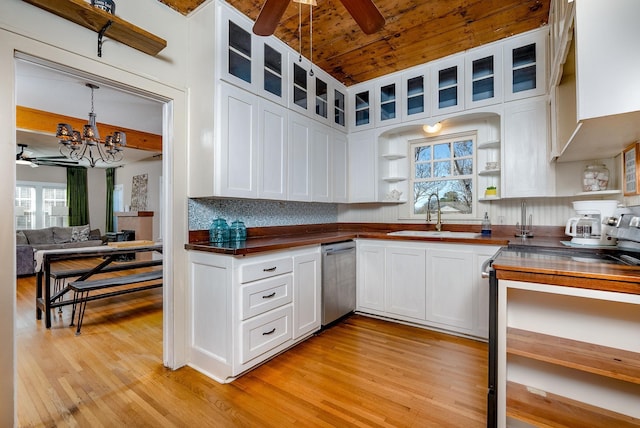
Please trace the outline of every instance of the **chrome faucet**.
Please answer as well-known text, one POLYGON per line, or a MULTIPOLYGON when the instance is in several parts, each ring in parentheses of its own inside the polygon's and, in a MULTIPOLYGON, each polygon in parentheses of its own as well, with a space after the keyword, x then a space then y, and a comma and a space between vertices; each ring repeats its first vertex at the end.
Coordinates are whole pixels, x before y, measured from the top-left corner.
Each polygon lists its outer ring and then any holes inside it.
POLYGON ((437 204, 437 221, 435 226, 437 231, 441 231, 442 227, 441 218, 441 212, 440 201, 438 196, 437 193, 433 193, 429 195, 427 203, 426 221, 429 222, 431 221, 430 203, 431 199, 431 198, 435 196, 437 204))

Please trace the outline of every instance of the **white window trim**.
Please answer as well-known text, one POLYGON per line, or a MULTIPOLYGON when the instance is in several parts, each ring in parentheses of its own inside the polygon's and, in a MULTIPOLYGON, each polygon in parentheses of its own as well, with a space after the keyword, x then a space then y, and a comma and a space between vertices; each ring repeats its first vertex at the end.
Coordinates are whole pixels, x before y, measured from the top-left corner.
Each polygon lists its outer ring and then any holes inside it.
MULTIPOLYGON (((409 142, 409 154, 410 164, 409 166, 411 173, 409 180, 409 191, 406 214, 407 219, 425 221, 425 214, 414 214, 414 179, 415 163, 413 153, 413 146, 426 143, 433 144, 471 139, 473 143, 473 171, 471 175, 473 189, 472 196, 471 213, 467 214, 447 213, 442 213, 442 218, 450 220, 462 220, 477 219, 477 167, 477 130, 472 131, 442 135, 411 140, 409 142)), ((448 176, 454 178, 457 176, 448 176)))

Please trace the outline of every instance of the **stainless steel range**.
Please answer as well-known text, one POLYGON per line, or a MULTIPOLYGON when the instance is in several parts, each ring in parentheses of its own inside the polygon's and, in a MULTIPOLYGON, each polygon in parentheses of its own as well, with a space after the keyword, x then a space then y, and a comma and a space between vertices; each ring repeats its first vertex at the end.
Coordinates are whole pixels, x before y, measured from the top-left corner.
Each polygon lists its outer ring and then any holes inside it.
POLYGON ((611 226, 608 230, 608 234, 618 239, 617 246, 619 250, 640 251, 640 206, 633 207, 619 208, 615 210, 614 214, 610 217, 603 219, 602 223, 606 225, 611 226))

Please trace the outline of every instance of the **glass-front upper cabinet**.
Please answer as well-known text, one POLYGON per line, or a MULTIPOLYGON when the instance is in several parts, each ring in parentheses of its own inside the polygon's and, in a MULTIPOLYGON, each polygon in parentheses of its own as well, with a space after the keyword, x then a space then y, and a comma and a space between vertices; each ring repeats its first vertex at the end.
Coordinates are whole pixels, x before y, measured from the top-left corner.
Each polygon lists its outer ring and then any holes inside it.
POLYGON ((428 68, 424 67, 412 71, 403 73, 401 78, 402 80, 402 96, 403 102, 401 105, 401 117, 403 121, 423 118, 428 117, 430 113, 429 108, 429 98, 428 94, 429 82, 429 73, 428 68))
POLYGON ((335 128, 341 129, 345 129, 346 125, 346 102, 345 95, 346 91, 341 91, 337 89, 334 89, 334 111, 333 124, 335 128))
POLYGON ((400 122, 401 117, 400 110, 400 101, 401 97, 400 84, 400 78, 396 76, 397 77, 377 79, 376 84, 375 100, 376 102, 376 124, 379 126, 396 123, 400 122))
POLYGON ((432 94, 432 114, 436 115, 464 110, 464 56, 460 55, 434 62, 431 67, 431 81, 433 89, 432 94))
POLYGON ((328 119, 328 87, 326 81, 319 77, 315 77, 315 115, 322 119, 328 119))
POLYGON ((262 55, 257 53, 256 44, 252 37, 251 29, 247 24, 244 19, 235 16, 235 14, 224 7, 220 16, 221 33, 220 34, 222 41, 219 52, 219 64, 220 78, 228 82, 249 90, 255 90, 256 76, 254 69, 256 61, 256 56, 262 55))
POLYGON ((473 50, 467 53, 465 66, 466 76, 466 85, 465 108, 470 108, 494 104, 498 103, 502 101, 502 48, 498 45, 494 45, 489 47, 473 50))
POLYGON ((350 131, 354 131, 371 128, 374 124, 373 107, 374 102, 373 95, 373 87, 372 83, 368 82, 364 84, 355 85, 350 88, 350 105, 349 109, 351 113, 350 124, 350 131))
POLYGON ((293 96, 292 100, 294 105, 306 112, 308 105, 308 87, 307 70, 300 65, 293 63, 293 96))
POLYGON ((507 101, 545 94, 546 88, 546 73, 547 61, 546 57, 548 37, 546 31, 536 30, 520 36, 515 37, 505 42, 503 49, 504 61, 504 81, 505 93, 504 97, 507 101))
POLYGON ((260 86, 261 94, 281 104, 286 100, 287 91, 286 78, 287 76, 284 58, 286 58, 282 48, 275 43, 271 42, 265 42, 262 47, 263 60, 260 86))

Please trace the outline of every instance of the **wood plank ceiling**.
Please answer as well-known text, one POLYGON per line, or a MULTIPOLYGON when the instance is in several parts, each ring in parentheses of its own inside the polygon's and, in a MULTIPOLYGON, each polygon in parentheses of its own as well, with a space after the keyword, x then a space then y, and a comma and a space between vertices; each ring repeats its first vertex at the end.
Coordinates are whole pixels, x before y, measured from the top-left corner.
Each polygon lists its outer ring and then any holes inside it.
MULTIPOLYGON (((380 32, 370 35, 364 34, 347 12, 340 0, 317 0, 318 4, 313 11, 313 62, 335 78, 348 86, 427 62, 520 33, 540 27, 548 22, 550 0, 373 0, 386 20, 385 26, 380 32)), ((302 42, 300 47, 298 32, 298 4, 292 2, 286 10, 275 34, 280 39, 296 50, 301 48, 303 56, 309 58, 309 14, 307 6, 302 6, 302 42)), ((229 4, 253 20, 258 16, 264 0, 226 0, 229 4)), ((186 16, 205 0, 158 0, 186 16)))

